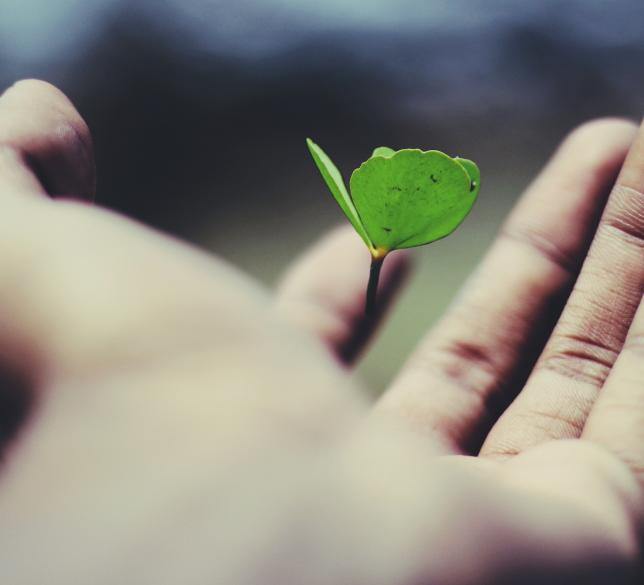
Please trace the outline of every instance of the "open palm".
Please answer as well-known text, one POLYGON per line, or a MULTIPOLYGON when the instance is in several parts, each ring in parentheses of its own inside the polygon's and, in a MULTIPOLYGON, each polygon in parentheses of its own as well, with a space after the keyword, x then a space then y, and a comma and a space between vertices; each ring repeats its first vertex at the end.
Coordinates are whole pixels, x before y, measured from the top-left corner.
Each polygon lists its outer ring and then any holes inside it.
MULTIPOLYGON (((51 86, 34 81, 17 84, 0 98, 0 357, 6 456, 0 480, 0 580, 7 583, 357 584, 638 583, 644 506, 644 309, 640 309, 644 284, 644 132, 624 121, 606 120, 584 125, 567 139, 515 209, 494 246, 447 315, 426 338, 374 409, 354 386, 345 367, 355 359, 377 323, 362 316, 364 280, 370 257, 357 237, 348 230, 335 231, 294 265, 274 297, 223 262, 114 214, 75 201, 48 199, 48 193, 88 199, 95 188, 91 142, 87 128, 66 98, 51 86)), ((393 254, 382 272, 381 314, 405 272, 406 256, 393 254)))

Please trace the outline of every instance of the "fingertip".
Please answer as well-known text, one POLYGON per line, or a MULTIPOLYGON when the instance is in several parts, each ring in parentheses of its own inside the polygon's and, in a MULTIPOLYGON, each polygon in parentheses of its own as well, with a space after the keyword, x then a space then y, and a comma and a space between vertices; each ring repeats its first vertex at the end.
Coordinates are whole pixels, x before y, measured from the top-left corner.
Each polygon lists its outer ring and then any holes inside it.
MULTIPOLYGON (((620 187, 625 187, 634 191, 637 199, 641 202, 641 195, 644 191, 644 120, 636 131, 636 134, 618 178, 617 182, 620 187)), ((641 204, 636 207, 642 208, 641 204)))
POLYGON ((38 178, 44 191, 52 195, 62 195, 90 199, 94 197, 96 183, 93 144, 88 126, 67 96, 59 89, 50 83, 35 79, 24 79, 14 83, 0 97, 0 143, 18 152, 25 164, 29 164, 31 173, 38 178))
POLYGON ((279 310, 292 322, 301 328, 307 330, 323 342, 346 364, 354 361, 368 341, 376 326, 380 322, 409 273, 411 264, 409 251, 397 251, 389 255, 383 265, 377 299, 376 311, 370 316, 365 316, 365 300, 371 256, 364 243, 351 226, 343 226, 332 230, 290 267, 278 288, 276 304, 279 310))
POLYGON ((614 167, 616 159, 623 160, 637 133, 638 127, 636 123, 630 119, 617 117, 606 117, 595 119, 585 122, 571 130, 562 143, 554 157, 568 164, 578 165, 586 169, 596 169, 594 173, 601 172, 608 167, 614 167))
POLYGON ((600 138, 605 138, 608 136, 626 139, 632 139, 637 131, 638 125, 635 121, 624 117, 602 117, 586 121, 572 129, 564 139, 564 143, 571 143, 577 147, 582 147, 586 144, 593 143, 600 138))
POLYGON ((33 99, 42 97, 48 101, 57 101, 73 107, 69 100, 62 91, 52 84, 46 81, 33 78, 25 78, 16 81, 5 90, 1 97, 7 97, 16 94, 22 97, 28 96, 33 99))

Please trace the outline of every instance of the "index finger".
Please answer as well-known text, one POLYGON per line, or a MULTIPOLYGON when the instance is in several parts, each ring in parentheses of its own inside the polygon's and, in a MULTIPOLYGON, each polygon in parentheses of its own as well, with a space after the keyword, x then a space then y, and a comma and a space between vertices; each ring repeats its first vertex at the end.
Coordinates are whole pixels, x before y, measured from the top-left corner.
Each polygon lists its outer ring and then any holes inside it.
POLYGON ((370 316, 365 315, 364 300, 370 256, 363 242, 351 226, 344 226, 333 231, 300 257, 289 269, 278 290, 276 301, 277 309, 292 322, 323 342, 341 362, 348 365, 353 363, 372 337, 374 332, 404 281, 409 269, 409 254, 402 250, 390 255, 383 268, 380 282, 376 313, 370 316))

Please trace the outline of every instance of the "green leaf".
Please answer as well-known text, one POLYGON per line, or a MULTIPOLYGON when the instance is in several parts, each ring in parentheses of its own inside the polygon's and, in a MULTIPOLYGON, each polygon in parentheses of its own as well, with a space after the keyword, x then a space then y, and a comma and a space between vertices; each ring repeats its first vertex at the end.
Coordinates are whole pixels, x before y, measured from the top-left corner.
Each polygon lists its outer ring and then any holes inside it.
POLYGON ((480 184, 480 176, 475 164, 464 159, 456 160, 441 152, 406 149, 398 151, 388 158, 381 156, 372 157, 355 170, 350 179, 351 198, 368 236, 374 247, 386 251, 423 245, 447 236, 460 224, 469 212, 476 198, 480 184), (473 180, 476 186, 471 190, 473 180))
POLYGON ((373 152, 371 157, 381 156, 382 157, 389 158, 394 155, 396 151, 388 147, 382 146, 381 147, 377 147, 373 152))
POLYGON ((308 138, 307 145, 320 172, 340 207, 369 248, 372 258, 370 274, 367 288, 365 312, 368 317, 374 315, 377 308, 376 299, 380 269, 387 254, 395 249, 424 245, 445 237, 457 228, 471 210, 480 190, 480 172, 476 164, 468 159, 454 158, 435 150, 423 152, 417 149, 394 150, 382 146, 375 149, 369 159, 353 172, 350 181, 351 195, 346 189, 341 174, 323 150, 308 138))
POLYGON ((321 174, 324 180, 338 204, 356 231, 365 242, 369 248, 373 248, 373 244, 368 235, 361 221, 360 217, 348 192, 345 185, 340 172, 331 160, 321 148, 308 137, 306 142, 313 159, 321 174))

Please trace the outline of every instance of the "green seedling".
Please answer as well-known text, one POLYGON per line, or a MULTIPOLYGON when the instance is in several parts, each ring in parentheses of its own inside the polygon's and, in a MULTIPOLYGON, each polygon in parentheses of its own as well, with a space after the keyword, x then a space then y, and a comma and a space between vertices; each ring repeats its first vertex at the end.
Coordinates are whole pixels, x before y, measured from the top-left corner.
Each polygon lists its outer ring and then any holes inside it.
POLYGON ((457 157, 453 158, 437 150, 404 149, 395 151, 387 147, 376 148, 370 158, 353 171, 350 180, 350 192, 346 188, 341 173, 322 149, 310 139, 306 139, 308 147, 323 178, 339 206, 367 246, 372 258, 366 297, 366 312, 369 316, 375 312, 377 287, 381 268, 385 257, 394 250, 425 245, 445 237, 458 227, 472 208, 480 188, 480 173, 476 164, 469 160, 457 157))

